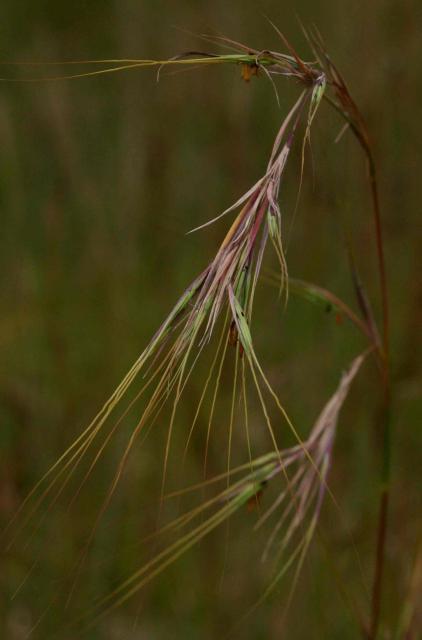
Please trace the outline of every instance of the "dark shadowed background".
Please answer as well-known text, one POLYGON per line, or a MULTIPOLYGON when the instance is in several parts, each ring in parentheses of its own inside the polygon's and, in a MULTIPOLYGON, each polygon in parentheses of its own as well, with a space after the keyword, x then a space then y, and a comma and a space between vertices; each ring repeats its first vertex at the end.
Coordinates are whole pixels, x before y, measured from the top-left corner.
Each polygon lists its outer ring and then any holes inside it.
MULTIPOLYGON (((118 383, 187 284, 210 260, 230 223, 225 220, 188 237, 185 232, 211 218, 235 201, 263 173, 277 128, 299 91, 289 80, 279 80, 280 108, 264 76, 245 84, 237 67, 219 67, 163 74, 157 84, 155 71, 143 69, 77 80, 0 85, 0 345, 0 522, 6 525, 31 486, 81 430, 118 383)), ((421 356, 417 338, 421 323, 420 236, 420 128, 421 8, 409 0, 258 2, 118 0, 5 2, 0 4, 0 61, 60 61, 99 58, 166 58, 191 49, 217 50, 194 35, 213 30, 258 49, 285 50, 264 14, 274 21, 305 59, 311 55, 298 22, 317 25, 369 124, 379 168, 392 313, 392 358, 395 384, 394 415, 394 483, 387 561, 385 616, 393 628, 405 603, 416 553, 421 409, 417 405, 421 356)), ((233 636, 241 638, 346 639, 359 637, 353 618, 340 593, 344 584, 366 613, 374 556, 380 438, 372 426, 379 396, 375 369, 369 364, 355 384, 340 423, 331 482, 362 561, 363 577, 338 512, 327 504, 322 515, 323 542, 316 537, 302 572, 286 623, 282 611, 291 586, 291 573, 233 636)), ((260 560, 261 538, 251 533, 256 514, 239 513, 230 529, 214 533, 128 603, 90 630, 88 637, 100 640, 218 638, 246 612, 264 590, 272 572, 260 560)), ((368 190, 361 153, 350 133, 334 142, 343 123, 324 104, 316 117, 298 210, 289 240, 288 261, 290 275, 324 285, 354 305, 345 247, 346 237, 352 241, 362 278, 379 308, 368 190)), ((254 332, 262 361, 302 434, 306 434, 343 369, 363 345, 350 326, 294 297, 284 313, 276 289, 262 283, 254 332)), ((54 539, 37 530, 41 558, 23 590, 11 601, 11 596, 36 559, 23 544, 0 562, 0 635, 8 640, 22 640, 54 596, 54 592, 76 560, 92 522, 92 512, 117 454, 111 451, 69 518, 59 510, 49 513, 44 528, 55 527, 54 539)), ((86 579, 79 582, 77 598, 86 605, 140 565, 154 548, 135 544, 154 523, 154 507, 161 478, 165 420, 140 450, 134 452, 117 497, 98 532, 86 579)), ((295 207, 301 158, 296 149, 283 184, 282 209, 288 229, 295 207)), ((205 376, 197 374, 180 408, 176 438, 185 441, 205 376)), ((40 638, 68 638, 53 603, 40 638)), ((199 478, 204 452, 200 437, 191 449, 186 478, 199 478)), ((52 69, 1 67, 0 76, 32 79, 52 69)), ((210 468, 216 471, 228 445, 216 436, 212 443, 210 468)), ((219 404, 222 417, 229 404, 230 382, 228 377, 219 404)), ((236 437, 241 459, 244 445, 240 430, 236 437)))

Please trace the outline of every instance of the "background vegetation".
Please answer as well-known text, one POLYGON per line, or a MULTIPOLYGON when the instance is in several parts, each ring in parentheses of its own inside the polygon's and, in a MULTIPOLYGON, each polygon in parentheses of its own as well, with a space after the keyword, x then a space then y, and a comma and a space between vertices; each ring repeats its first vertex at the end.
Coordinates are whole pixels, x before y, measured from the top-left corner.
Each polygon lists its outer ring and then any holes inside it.
MULTIPOLYGON (((227 207, 261 175, 277 128, 298 90, 292 83, 280 82, 281 109, 264 77, 243 83, 238 69, 217 67, 162 76, 158 85, 153 71, 141 70, 75 81, 0 85, 0 295, 0 520, 6 524, 30 487, 93 415, 136 357, 188 282, 211 259, 228 224, 224 221, 186 238, 185 233, 227 207)), ((263 11, 279 26, 305 58, 310 55, 293 12, 306 23, 316 23, 368 121, 379 166, 392 313, 392 357, 394 382, 394 481, 384 606, 386 621, 395 626, 408 593, 418 534, 418 476, 421 412, 416 399, 421 380, 419 334, 422 292, 420 277, 418 159, 422 140, 416 98, 421 96, 420 10, 410 0, 342 3, 331 0, 251 3, 134 1, 4 2, 0 8, 0 62, 125 57, 165 58, 189 49, 210 48, 190 34, 214 30, 257 48, 282 48, 263 11)), ((250 534, 255 515, 244 511, 227 531, 217 532, 92 632, 91 638, 215 638, 237 621, 265 588, 268 569, 259 561, 262 538, 250 534)), ((353 292, 345 256, 345 238, 352 238, 363 281, 377 300, 377 281, 373 281, 372 222, 361 154, 350 134, 333 143, 342 124, 324 105, 315 122, 299 208, 288 244, 289 274, 323 285, 352 302, 353 292)), ((274 288, 261 286, 255 333, 263 363, 304 435, 335 385, 340 372, 360 347, 353 330, 326 311, 293 298, 284 314, 274 288)), ((354 536, 369 585, 374 559, 379 436, 372 428, 378 393, 374 371, 369 365, 355 385, 340 424, 331 479, 346 520, 354 536)), ((335 511, 326 504, 321 520, 325 541, 315 538, 288 617, 288 639, 358 637, 337 583, 344 584, 365 607, 365 593, 350 540, 335 511)), ((153 505, 160 480, 164 430, 157 428, 157 437, 132 458, 118 497, 97 536, 90 583, 80 585, 80 598, 106 592, 115 579, 137 567, 147 550, 134 545, 145 528, 154 524, 153 505), (102 570, 104 556, 112 558, 102 570)), ((87 517, 107 476, 104 468, 83 497, 72 520, 58 512, 58 539, 42 548, 42 568, 33 574, 26 591, 10 601, 13 586, 32 565, 24 550, 1 564, 0 634, 8 640, 22 639, 49 598, 60 573, 76 555, 87 533, 87 517)), ((289 585, 288 578, 239 631, 239 638, 279 638, 285 622, 281 613, 289 585)), ((283 206, 287 222, 292 219, 297 191, 300 160, 296 151, 283 186, 283 206)), ((202 378, 198 376, 181 408, 177 430, 183 442, 200 395, 202 378)), ((191 450, 186 477, 203 465, 203 447, 199 441, 191 450)), ((227 444, 214 439, 209 467, 216 469, 227 444)), ((230 379, 227 375, 227 396, 219 404, 222 417, 230 404, 230 379)), ((43 638, 58 628, 53 608, 43 638)))

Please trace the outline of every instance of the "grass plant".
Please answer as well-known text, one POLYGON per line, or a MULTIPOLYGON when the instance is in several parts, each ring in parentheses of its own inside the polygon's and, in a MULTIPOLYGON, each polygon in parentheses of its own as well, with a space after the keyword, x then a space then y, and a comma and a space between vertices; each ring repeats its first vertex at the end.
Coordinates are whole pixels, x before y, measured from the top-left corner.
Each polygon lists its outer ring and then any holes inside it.
MULTIPOLYGON (((190 51, 168 60, 93 60, 63 63, 71 68, 67 74, 45 73, 46 64, 22 63, 31 74, 24 78, 10 65, 3 81, 32 82, 85 78, 147 67, 155 68, 158 75, 168 69, 226 65, 237 66, 244 81, 249 82, 258 76, 272 83, 276 96, 281 91, 280 78, 298 86, 298 97, 282 121, 262 175, 231 207, 191 231, 206 233, 208 226, 225 217, 231 222, 212 260, 184 291, 140 356, 86 429, 72 443, 34 486, 8 528, 9 548, 29 543, 59 502, 70 513, 98 465, 105 464, 108 449, 122 448, 100 500, 84 543, 63 594, 58 597, 64 612, 71 602, 87 568, 90 550, 118 489, 131 455, 163 426, 167 425, 162 464, 157 529, 151 541, 151 558, 109 592, 84 608, 73 622, 78 630, 95 626, 99 620, 138 593, 140 589, 243 508, 257 506, 259 515, 254 528, 270 527, 261 557, 272 565, 272 576, 256 607, 288 573, 291 585, 286 611, 315 535, 324 498, 330 502, 341 521, 342 511, 329 480, 339 415, 352 383, 367 360, 374 358, 379 375, 382 410, 378 412, 383 438, 379 515, 370 611, 353 608, 357 632, 369 640, 380 637, 385 548, 390 494, 391 392, 389 365, 389 304, 375 160, 366 124, 339 70, 332 61, 317 30, 305 32, 313 60, 304 60, 277 29, 285 52, 254 49, 224 37, 208 36, 204 39, 227 48, 231 53, 190 51), (359 279, 354 259, 348 261, 356 295, 356 308, 320 285, 289 278, 285 248, 286 226, 280 205, 286 166, 292 147, 300 148, 301 164, 297 182, 300 191, 313 122, 323 108, 335 109, 360 146, 367 168, 381 304, 371 302, 359 279), (328 306, 346 318, 362 336, 362 352, 346 365, 340 381, 312 427, 294 424, 284 405, 282 391, 276 389, 257 353, 255 338, 262 328, 254 323, 255 294, 260 281, 276 285, 282 307, 289 304, 289 295, 298 295, 317 305, 328 306), (197 485, 182 489, 169 487, 169 467, 178 414, 201 358, 209 358, 209 369, 192 421, 185 426, 184 465, 199 427, 199 416, 207 412, 204 454, 203 477, 197 485), (223 471, 211 478, 208 472, 208 453, 215 426, 215 414, 225 369, 232 373, 231 404, 227 411, 223 471), (254 457, 255 433, 250 430, 250 404, 252 395, 260 410, 259 428, 265 435, 267 453, 254 457), (165 506, 187 495, 198 496, 198 504, 163 525, 165 506), (241 465, 234 464, 233 431, 238 422, 243 423, 246 458, 241 465), (271 506, 260 509, 260 494, 269 487, 276 493, 271 506), (275 252, 278 271, 263 268, 267 247, 275 252), (171 534, 175 539, 157 551, 160 538, 171 534), (283 445, 289 437, 294 444, 283 445)), ((35 634, 44 625, 41 618, 32 630, 35 634)))

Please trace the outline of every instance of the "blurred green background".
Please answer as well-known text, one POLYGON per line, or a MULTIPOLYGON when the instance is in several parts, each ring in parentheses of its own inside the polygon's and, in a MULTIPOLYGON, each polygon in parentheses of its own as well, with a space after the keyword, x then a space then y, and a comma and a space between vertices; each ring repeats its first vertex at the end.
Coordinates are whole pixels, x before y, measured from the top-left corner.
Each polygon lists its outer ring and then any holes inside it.
MULTIPOLYGON (((245 84, 237 67, 217 67, 163 75, 157 85, 155 72, 144 69, 79 80, 42 83, 2 83, 0 87, 0 306, 0 522, 5 526, 29 489, 87 423, 115 387, 185 287, 212 257, 229 223, 225 220, 188 237, 186 231, 216 215, 239 197, 263 173, 277 128, 298 94, 298 86, 283 79, 277 82, 281 104, 278 108, 271 85, 262 77, 245 84)), ((421 326, 420 233, 420 149, 421 7, 409 0, 257 2, 131 0, 17 3, 7 0, 0 5, 0 62, 129 57, 166 58, 191 49, 213 50, 194 35, 214 30, 258 49, 284 49, 264 15, 271 18, 306 59, 310 54, 296 17, 318 27, 368 121, 378 161, 391 298, 394 382, 394 480, 384 608, 387 627, 395 628, 405 602, 415 557, 418 527, 421 410, 416 397, 421 380, 419 331, 421 326)), ((293 574, 233 633, 236 638, 345 639, 359 637, 353 618, 339 594, 343 583, 366 614, 374 551, 380 440, 373 426, 379 394, 374 366, 367 365, 347 402, 339 428, 331 483, 357 545, 365 576, 363 582, 347 531, 335 509, 326 504, 322 516, 323 543, 315 538, 286 622, 282 614, 293 574)), ((245 512, 237 515, 228 532, 222 528, 88 634, 93 639, 217 638, 236 623, 264 590, 272 572, 259 560, 263 537, 251 533, 255 516, 245 512)), ((354 305, 344 239, 351 238, 363 280, 378 309, 370 204, 361 153, 349 133, 334 143, 342 123, 324 104, 316 118, 300 201, 288 248, 289 274, 325 286, 354 305)), ((306 434, 344 368, 363 343, 350 326, 294 297, 283 314, 275 289, 261 283, 254 331, 262 361, 302 434, 306 434)), ((38 557, 23 544, 0 558, 0 636, 9 640, 24 638, 76 562, 102 490, 119 453, 116 444, 70 516, 54 509, 34 537, 42 555, 26 586, 12 601, 10 596, 38 557)), ((85 579, 80 582, 76 599, 87 604, 141 564, 155 548, 134 544, 154 525, 154 507, 161 476, 165 423, 164 417, 141 449, 135 451, 117 497, 99 529, 85 579)), ((201 392, 206 364, 193 380, 179 412, 176 441, 184 442, 201 392)), ((282 192, 282 208, 288 228, 296 202, 300 161, 297 149, 289 164, 282 192)), ((71 638, 53 604, 35 637, 71 638)), ((191 449, 184 482, 200 477, 204 445, 199 437, 191 449)), ((227 441, 212 441, 210 466, 214 472, 224 466, 227 441)), ((224 416, 230 401, 230 376, 226 374, 216 415, 224 416)), ((0 76, 35 77, 45 70, 1 68, 0 76)), ((234 434, 240 460, 245 452, 243 430, 234 434)), ((197 432, 206 429, 207 415, 201 416, 197 432)))

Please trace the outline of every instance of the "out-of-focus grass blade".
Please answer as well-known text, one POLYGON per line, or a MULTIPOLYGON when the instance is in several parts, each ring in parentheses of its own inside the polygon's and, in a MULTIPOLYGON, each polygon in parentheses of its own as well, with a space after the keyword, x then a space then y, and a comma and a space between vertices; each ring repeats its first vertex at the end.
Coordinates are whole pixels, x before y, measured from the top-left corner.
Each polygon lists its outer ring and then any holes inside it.
MULTIPOLYGON (((310 302, 328 310, 332 309, 345 316, 368 338, 373 341, 372 333, 366 323, 362 321, 359 317, 344 301, 327 289, 318 285, 299 279, 289 278, 289 291, 294 294, 310 302)), ((278 285, 278 277, 272 272, 268 272, 263 277, 269 284, 278 285)))

